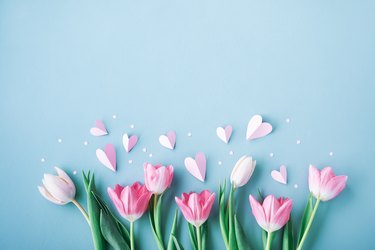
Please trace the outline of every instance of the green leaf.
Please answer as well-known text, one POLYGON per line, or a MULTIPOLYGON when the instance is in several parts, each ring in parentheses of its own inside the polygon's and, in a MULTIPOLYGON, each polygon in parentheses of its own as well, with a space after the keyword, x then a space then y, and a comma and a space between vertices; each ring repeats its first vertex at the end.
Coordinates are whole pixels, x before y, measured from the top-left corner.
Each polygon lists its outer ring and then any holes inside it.
POLYGON ((231 188, 228 201, 229 219, 229 249, 232 250, 237 250, 238 248, 236 240, 236 236, 234 224, 234 218, 233 205, 233 201, 234 189, 232 185, 231 188))
POLYGON ((228 247, 228 239, 229 235, 228 222, 228 218, 226 210, 225 201, 226 182, 224 182, 224 186, 220 185, 219 196, 219 219, 221 232, 226 248, 228 247))
POLYGON ((201 225, 201 233, 202 245, 202 249, 207 249, 206 246, 207 229, 207 220, 205 223, 201 225))
POLYGON ((93 173, 90 177, 90 171, 87 176, 86 176, 84 172, 83 173, 84 183, 86 191, 87 199, 87 206, 91 229, 93 241, 94 243, 94 247, 96 250, 100 250, 105 249, 105 241, 101 233, 100 226, 100 211, 99 206, 96 200, 92 194, 92 191, 95 192, 95 180, 94 175, 93 173))
POLYGON ((110 245, 116 250, 126 250, 130 249, 129 246, 118 229, 116 222, 113 218, 113 217, 108 214, 102 210, 100 212, 100 223, 101 231, 103 236, 110 245))
POLYGON ((297 244, 298 246, 300 242, 306 229, 307 225, 312 213, 313 209, 313 198, 311 193, 308 202, 304 211, 303 217, 302 218, 301 223, 298 240, 297 244))
MULTIPOLYGON (((160 197, 158 197, 155 195, 154 199, 157 199, 157 202, 155 210, 155 215, 154 219, 156 231, 158 237, 161 244, 162 245, 164 245, 163 243, 163 239, 162 235, 160 222, 161 218, 161 207, 163 194, 161 194, 160 197)), ((164 250, 164 246, 163 247, 164 250)))
POLYGON ((174 239, 172 238, 175 238, 177 226, 178 214, 178 210, 176 209, 172 225, 169 239, 167 249, 170 250, 175 250, 177 248, 174 243, 174 239))
POLYGON ((163 242, 161 240, 158 235, 156 227, 158 222, 156 216, 154 216, 158 213, 156 212, 157 206, 154 206, 155 195, 153 195, 150 203, 149 204, 149 215, 150 223, 153 234, 154 237, 157 244, 158 249, 160 250, 164 250, 163 242))
POLYGON ((198 250, 197 241, 196 235, 195 228, 192 224, 188 223, 189 236, 194 250, 198 250))
POLYGON ((174 245, 177 250, 184 250, 184 249, 180 243, 174 235, 171 235, 171 236, 173 240, 174 245))
POLYGON ((244 250, 250 250, 250 247, 246 240, 246 238, 241 225, 238 220, 236 214, 234 216, 234 223, 235 227, 236 237, 237 244, 239 249, 244 250))
POLYGON ((282 246, 282 250, 294 250, 294 244, 293 233, 292 222, 291 217, 284 227, 283 231, 282 246))
POLYGON ((262 230, 262 234, 261 234, 263 249, 266 249, 267 242, 268 232, 264 230, 262 230))

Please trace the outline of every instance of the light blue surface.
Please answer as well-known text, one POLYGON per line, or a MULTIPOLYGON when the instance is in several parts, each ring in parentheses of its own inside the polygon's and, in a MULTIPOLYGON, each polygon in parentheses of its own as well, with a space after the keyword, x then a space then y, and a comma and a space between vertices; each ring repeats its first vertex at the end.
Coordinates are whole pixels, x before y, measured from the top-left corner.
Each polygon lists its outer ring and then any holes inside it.
MULTIPOLYGON (((375 3, 370 1, 126 1, 34 1, 0 0, 0 141, 1 157, 0 194, 2 198, 0 209, 0 249, 92 249, 91 236, 85 221, 73 205, 57 206, 44 200, 37 190, 44 173, 52 173, 55 164, 66 170, 77 184, 79 201, 84 201, 80 174, 73 176, 72 171, 95 170, 99 190, 107 200, 106 187, 143 180, 142 162, 173 164, 176 170, 175 180, 166 200, 170 205, 168 227, 175 207, 173 197, 184 191, 208 189, 217 191, 219 183, 228 177, 236 160, 243 154, 253 155, 258 164, 250 183, 239 192, 237 199, 239 215, 254 249, 260 249, 260 230, 250 212, 248 194, 255 194, 258 187, 266 193, 291 197, 294 201, 293 218, 299 221, 308 196, 307 175, 309 164, 333 166, 336 173, 349 175, 348 186, 338 198, 321 205, 305 249, 371 249, 375 243, 373 226, 375 222, 374 182, 375 76, 375 3), (274 125, 274 132, 267 137, 251 142, 245 140, 246 125, 251 116, 259 113, 274 125), (207 181, 202 183, 186 173, 183 163, 185 157, 194 155, 202 150, 208 158, 207 181), (118 155, 118 173, 114 174, 99 164, 95 156, 95 149, 114 142, 118 155), (177 145, 174 152, 159 146, 158 136, 170 129, 177 131, 177 145), (126 154, 121 145, 121 137, 124 132, 140 135, 140 141, 130 154, 126 154), (216 127, 232 123, 235 132, 228 146, 222 143, 215 134, 216 127), (286 164, 288 171, 288 185, 284 186, 271 179, 270 172, 281 164, 286 164), (110 133, 108 137, 95 138, 88 133, 96 119, 103 119, 110 133)), ((156 249, 147 219, 145 215, 136 225, 137 243, 141 249, 156 249)), ((218 222, 216 202, 209 223, 209 243, 211 249, 223 249, 218 222)), ((190 249, 185 221, 181 218, 179 230, 185 248, 190 249)))

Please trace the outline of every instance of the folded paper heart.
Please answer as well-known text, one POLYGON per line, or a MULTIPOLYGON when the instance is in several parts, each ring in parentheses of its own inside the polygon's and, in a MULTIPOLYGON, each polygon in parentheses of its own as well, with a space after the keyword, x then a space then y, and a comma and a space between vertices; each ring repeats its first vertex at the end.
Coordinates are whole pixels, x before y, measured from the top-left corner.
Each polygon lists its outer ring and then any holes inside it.
POLYGON ((105 166, 114 172, 116 172, 116 152, 113 144, 107 144, 104 150, 101 149, 97 149, 96 151, 96 155, 99 161, 105 166))
POLYGON ((130 152, 136 144, 138 140, 138 137, 135 135, 133 135, 129 137, 128 134, 125 133, 123 136, 123 145, 125 149, 126 152, 130 152))
POLYGON ((174 149, 176 141, 176 133, 174 131, 170 131, 165 135, 160 135, 159 140, 160 144, 165 147, 172 150, 174 149))
POLYGON ((188 170, 190 174, 191 174, 196 178, 201 181, 204 182, 206 173, 206 160, 205 156, 202 152, 198 152, 195 157, 195 159, 194 159, 190 157, 185 158, 185 161, 184 161, 186 169, 188 170))
POLYGON ((94 136, 100 136, 107 135, 108 133, 108 132, 104 124, 101 120, 97 120, 96 122, 96 126, 90 129, 90 133, 94 136))
POLYGON ((221 127, 218 127, 216 130, 217 135, 223 142, 227 144, 229 142, 232 132, 232 127, 231 125, 227 125, 225 128, 221 127))
POLYGON ((285 164, 280 166, 280 171, 274 170, 271 173, 271 177, 276 181, 283 184, 287 184, 287 172, 285 164))
POLYGON ((272 132, 272 125, 268 123, 264 122, 262 122, 262 117, 259 115, 254 115, 250 120, 247 127, 246 138, 248 140, 252 140, 254 139, 263 137, 267 135, 272 132))

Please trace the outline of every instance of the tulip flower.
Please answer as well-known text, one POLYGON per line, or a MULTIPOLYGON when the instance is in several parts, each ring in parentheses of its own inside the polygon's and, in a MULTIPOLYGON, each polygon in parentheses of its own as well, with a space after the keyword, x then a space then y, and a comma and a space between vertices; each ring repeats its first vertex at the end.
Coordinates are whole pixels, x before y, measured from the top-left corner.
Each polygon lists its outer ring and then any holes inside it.
POLYGON ((288 222, 292 208, 292 200, 287 198, 285 199, 281 198, 277 199, 272 195, 268 195, 264 200, 261 205, 251 194, 249 197, 250 203, 252 210, 252 212, 259 226, 263 228, 264 230, 268 232, 266 250, 269 250, 271 246, 271 234, 281 228, 288 222))
POLYGON ((38 187, 39 191, 43 197, 55 204, 60 205, 64 205, 71 202, 79 209, 84 216, 87 221, 90 225, 88 216, 86 212, 80 204, 75 200, 76 188, 73 182, 69 176, 61 168, 55 167, 57 175, 45 174, 42 180, 43 185, 38 187))
POLYGON ((169 188, 172 182, 174 170, 172 165, 167 166, 167 167, 160 164, 154 166, 148 163, 144 163, 144 169, 145 183, 146 187, 153 195, 150 201, 149 212, 151 228, 152 228, 157 245, 160 250, 164 250, 163 235, 162 235, 160 223, 161 223, 161 213, 160 211, 162 196, 161 196, 167 188, 169 188))
POLYGON ((306 208, 304 217, 309 217, 309 219, 305 229, 301 233, 302 236, 297 247, 297 250, 301 250, 304 243, 306 239, 314 218, 319 205, 320 201, 328 201, 334 198, 339 194, 340 194, 345 187, 346 186, 347 176, 336 176, 333 171, 331 167, 325 167, 320 171, 314 166, 310 164, 309 171, 309 175, 308 179, 309 185, 309 189, 311 193, 310 198, 308 204, 312 206, 312 199, 311 195, 316 198, 316 202, 314 207, 311 211, 306 208))
POLYGON ((145 184, 148 190, 154 194, 159 195, 163 193, 166 189, 170 187, 173 177, 174 170, 172 165, 166 167, 161 165, 161 164, 154 166, 148 163, 145 163, 144 166, 145 184))
POLYGON ((197 249, 200 250, 202 249, 202 236, 200 230, 202 224, 207 220, 214 202, 215 198, 215 193, 211 193, 209 190, 205 190, 200 193, 196 193, 190 192, 189 194, 185 193, 182 194, 182 198, 175 197, 176 202, 185 218, 189 223, 195 226, 197 242, 197 249))
POLYGON ((234 187, 235 188, 243 186, 247 183, 252 175, 256 165, 256 161, 254 160, 253 162, 252 157, 250 157, 245 155, 240 158, 235 165, 233 169, 231 174, 230 179, 231 182, 234 187))
POLYGON ((119 213, 123 217, 130 222, 130 237, 131 249, 133 250, 135 249, 134 240, 134 222, 140 218, 144 213, 147 209, 149 201, 151 197, 152 193, 148 191, 145 185, 141 185, 139 182, 135 182, 133 185, 124 187, 116 184, 115 189, 108 187, 108 193, 111 199, 119 213))

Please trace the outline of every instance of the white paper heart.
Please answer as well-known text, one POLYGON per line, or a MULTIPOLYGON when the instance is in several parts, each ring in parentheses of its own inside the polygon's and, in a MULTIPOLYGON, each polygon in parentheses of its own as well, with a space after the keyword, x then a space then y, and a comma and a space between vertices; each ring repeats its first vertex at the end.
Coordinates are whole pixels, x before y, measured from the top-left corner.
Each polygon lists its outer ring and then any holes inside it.
POLYGON ((133 135, 129 137, 128 134, 125 133, 123 136, 123 145, 125 149, 126 152, 130 152, 136 144, 138 140, 138 137, 135 135, 133 135))
POLYGON ((194 159, 190 157, 185 158, 185 161, 184 161, 186 169, 188 170, 190 174, 191 174, 196 178, 201 181, 204 182, 206 173, 206 160, 205 156, 202 152, 198 152, 195 157, 195 159, 194 159))
POLYGON ((172 150, 174 149, 176 141, 176 133, 174 131, 170 131, 165 135, 160 135, 159 140, 160 144, 165 147, 172 150))
POLYGON ((283 184, 287 184, 287 172, 285 164, 280 166, 280 171, 274 170, 271 173, 271 177, 276 181, 283 184))
POLYGON ((90 129, 90 133, 94 136, 100 136, 107 135, 108 133, 108 132, 104 124, 101 120, 97 120, 96 122, 96 126, 90 129))
POLYGON ((104 150, 100 149, 97 149, 96 151, 96 155, 99 161, 105 166, 114 172, 116 172, 116 152, 113 144, 107 144, 104 150))
POLYGON ((264 122, 262 122, 262 117, 259 115, 254 115, 250 120, 247 127, 246 138, 247 140, 251 140, 263 137, 267 135, 272 132, 272 125, 268 123, 264 122))
POLYGON ((227 144, 229 142, 232 132, 232 127, 231 125, 227 125, 225 128, 221 127, 218 127, 216 130, 217 135, 223 142, 227 144))

